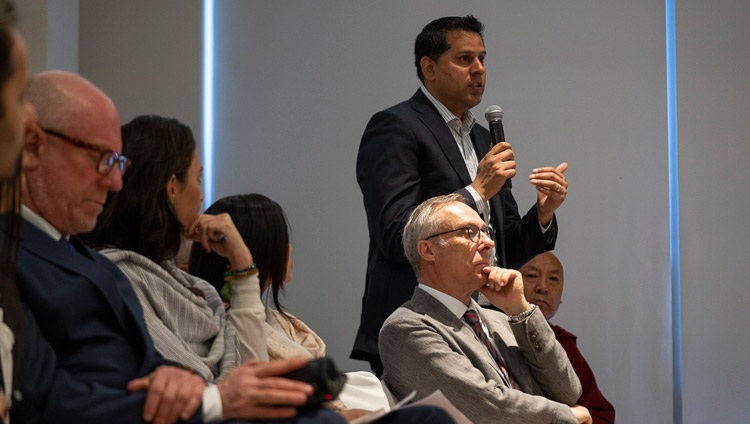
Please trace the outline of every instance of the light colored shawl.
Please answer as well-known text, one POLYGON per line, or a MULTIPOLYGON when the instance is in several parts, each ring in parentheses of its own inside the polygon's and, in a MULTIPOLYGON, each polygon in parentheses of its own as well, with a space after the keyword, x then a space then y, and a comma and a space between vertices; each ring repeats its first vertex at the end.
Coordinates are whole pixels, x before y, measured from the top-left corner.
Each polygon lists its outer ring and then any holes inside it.
POLYGON ((214 287, 204 280, 190 275, 176 267, 171 261, 160 265, 135 252, 116 249, 105 249, 100 252, 114 262, 130 281, 143 308, 147 329, 153 340, 156 349, 166 359, 180 364, 193 370, 208 382, 220 381, 231 368, 240 365, 239 343, 236 329, 228 318, 221 300, 214 287), (194 293, 190 288, 197 289, 203 296, 194 293))
POLYGON ((326 346, 324 342, 316 333, 300 320, 292 315, 287 313, 285 316, 276 310, 270 308, 266 308, 266 325, 265 330, 269 359, 273 360, 278 359, 284 359, 296 356, 304 356, 308 358, 317 358, 325 356, 326 350, 326 346))

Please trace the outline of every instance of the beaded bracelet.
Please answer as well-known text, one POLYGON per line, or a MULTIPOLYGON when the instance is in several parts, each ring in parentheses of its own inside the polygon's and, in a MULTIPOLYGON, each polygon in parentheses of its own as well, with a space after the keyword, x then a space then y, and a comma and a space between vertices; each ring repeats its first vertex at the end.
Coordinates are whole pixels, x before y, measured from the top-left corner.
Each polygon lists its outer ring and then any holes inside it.
POLYGON ((224 281, 229 282, 241 278, 256 274, 258 271, 257 264, 253 263, 254 264, 250 266, 239 270, 227 270, 224 275, 224 281))

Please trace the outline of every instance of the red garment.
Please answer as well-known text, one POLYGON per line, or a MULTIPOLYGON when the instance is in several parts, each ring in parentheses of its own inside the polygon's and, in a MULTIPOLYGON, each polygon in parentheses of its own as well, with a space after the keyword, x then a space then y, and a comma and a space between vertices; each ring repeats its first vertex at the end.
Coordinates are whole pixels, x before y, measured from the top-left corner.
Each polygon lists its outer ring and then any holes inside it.
POLYGON ((577 337, 561 327, 550 324, 555 334, 556 338, 566 352, 571 363, 581 383, 582 389, 582 394, 577 403, 589 409, 594 424, 615 423, 615 410, 611 403, 603 396, 598 387, 593 372, 577 347, 576 341, 577 337))

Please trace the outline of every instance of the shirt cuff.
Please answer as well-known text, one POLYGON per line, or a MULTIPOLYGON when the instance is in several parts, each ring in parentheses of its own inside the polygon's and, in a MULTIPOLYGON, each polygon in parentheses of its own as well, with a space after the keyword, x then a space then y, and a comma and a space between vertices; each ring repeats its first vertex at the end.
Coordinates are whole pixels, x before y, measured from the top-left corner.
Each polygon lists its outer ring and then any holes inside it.
POLYGON ((489 202, 483 201, 481 197, 475 189, 470 185, 464 187, 471 196, 474 202, 477 207, 478 212, 481 214, 485 221, 485 222, 489 222, 490 216, 490 209, 489 202))
POLYGON ((203 395, 203 400, 202 404, 203 408, 203 414, 204 422, 220 422, 223 418, 223 411, 221 397, 217 385, 213 384, 208 384, 204 390, 203 395))
POLYGON ((546 227, 539 224, 541 231, 543 235, 547 233, 547 231, 551 228, 554 217, 553 217, 547 225, 546 227))

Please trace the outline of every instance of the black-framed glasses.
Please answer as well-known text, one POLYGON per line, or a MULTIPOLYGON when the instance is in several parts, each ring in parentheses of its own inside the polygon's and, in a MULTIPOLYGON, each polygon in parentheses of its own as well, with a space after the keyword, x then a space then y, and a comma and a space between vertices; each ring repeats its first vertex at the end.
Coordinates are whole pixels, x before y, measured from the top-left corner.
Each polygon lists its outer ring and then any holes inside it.
POLYGON ((124 156, 117 153, 111 150, 86 142, 82 140, 73 138, 57 131, 43 128, 41 128, 44 132, 54 136, 77 147, 85 149, 100 154, 97 166, 97 171, 101 174, 105 175, 111 172, 116 166, 122 174, 130 164, 130 160, 124 156))
POLYGON ((431 235, 425 238, 424 240, 428 240, 432 238, 459 231, 465 231, 470 240, 475 243, 478 243, 480 239, 480 233, 483 233, 487 236, 494 241, 495 231, 491 226, 485 225, 480 228, 473 224, 470 224, 467 226, 449 230, 431 235))

